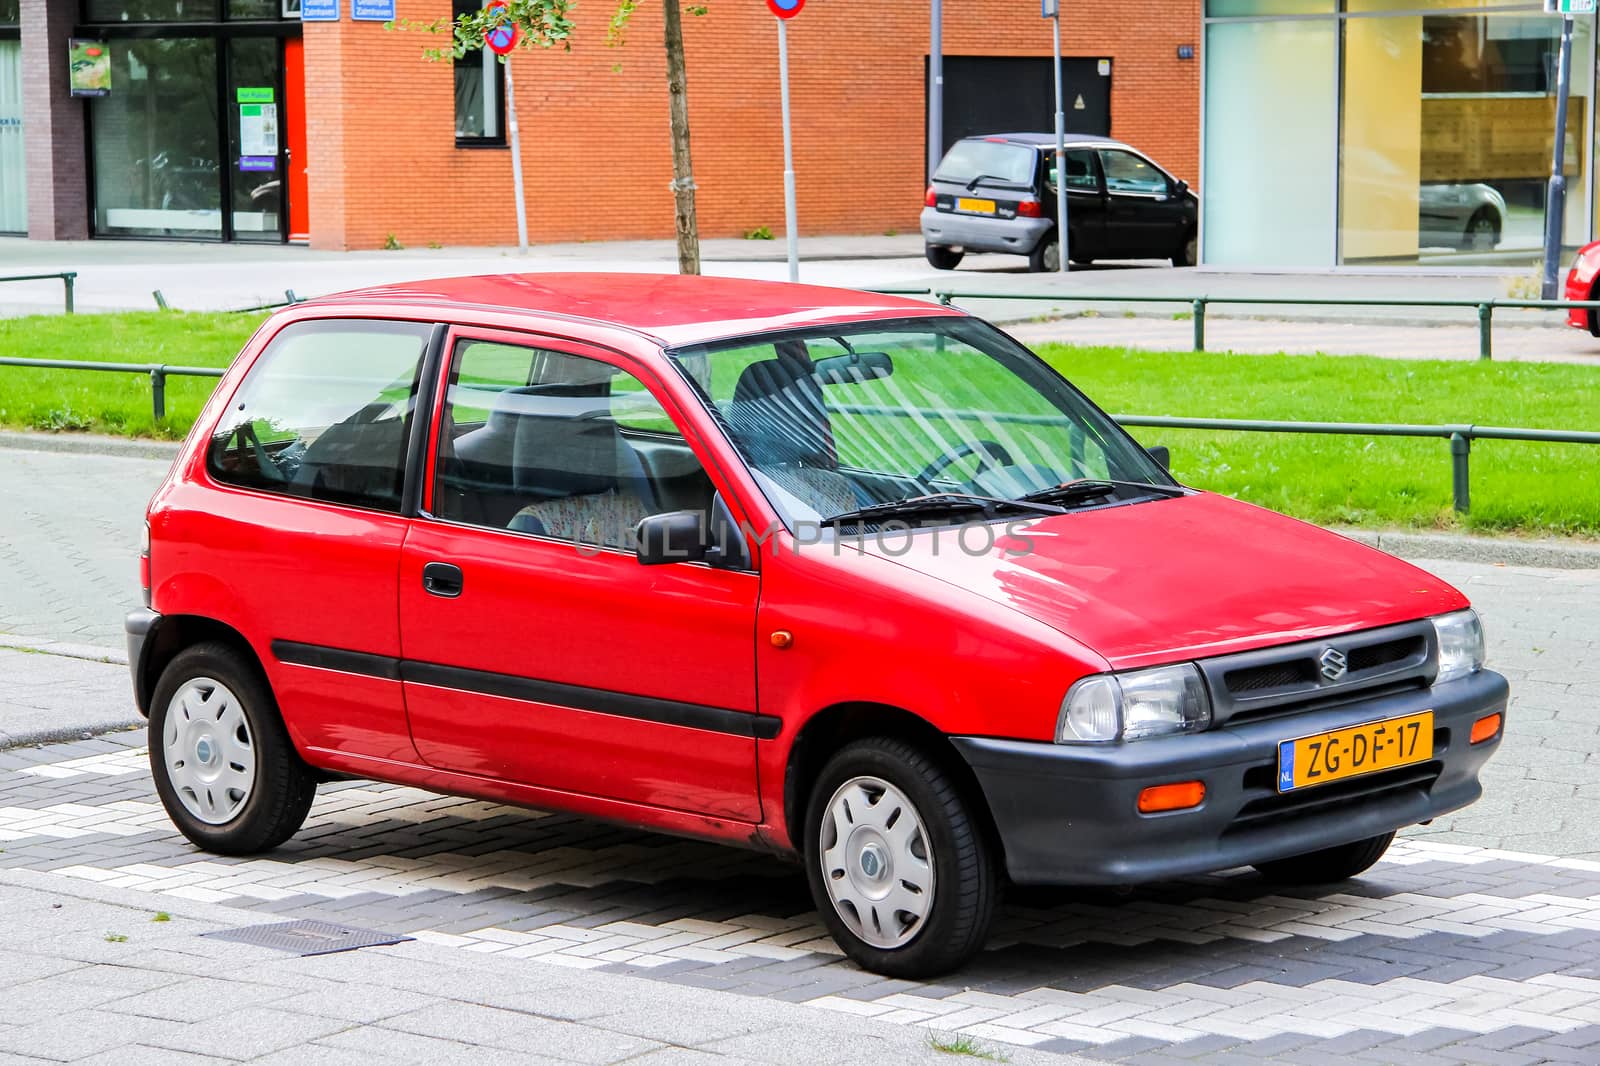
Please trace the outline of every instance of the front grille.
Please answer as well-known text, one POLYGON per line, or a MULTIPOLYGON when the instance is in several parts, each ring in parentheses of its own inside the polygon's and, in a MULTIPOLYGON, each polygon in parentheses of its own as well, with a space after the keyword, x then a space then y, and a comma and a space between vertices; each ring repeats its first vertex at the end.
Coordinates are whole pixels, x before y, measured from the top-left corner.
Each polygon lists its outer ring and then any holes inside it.
MULTIPOLYGON (((1411 792, 1427 793, 1442 772, 1443 764, 1438 760, 1312 788, 1265 796, 1246 802, 1223 835, 1275 826, 1304 817, 1323 815, 1345 808, 1359 806, 1411 792)), ((1245 774, 1245 784, 1259 786, 1264 778, 1269 788, 1273 778, 1273 767, 1254 767, 1245 774)))
POLYGON ((1320 707, 1334 706, 1356 698, 1369 699, 1391 692, 1405 691, 1430 685, 1436 672, 1436 637, 1430 621, 1417 621, 1238 653, 1197 661, 1212 695, 1214 724, 1220 725, 1300 713, 1320 707))
POLYGON ((1348 668, 1353 673, 1364 671, 1402 661, 1422 653, 1426 650, 1424 640, 1421 636, 1354 647, 1348 652, 1348 668))
POLYGON ((1315 665, 1309 658, 1286 662, 1232 671, 1225 675, 1224 682, 1230 692, 1234 693, 1262 691, 1315 681, 1315 665))

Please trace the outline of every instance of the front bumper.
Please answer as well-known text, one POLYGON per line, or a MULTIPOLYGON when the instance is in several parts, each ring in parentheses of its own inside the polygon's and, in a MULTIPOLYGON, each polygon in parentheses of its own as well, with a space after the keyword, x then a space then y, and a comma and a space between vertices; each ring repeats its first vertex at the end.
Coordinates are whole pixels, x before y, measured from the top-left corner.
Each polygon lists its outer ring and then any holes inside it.
POLYGON ((1054 744, 969 737, 951 738, 979 780, 1002 840, 1011 879, 1023 884, 1127 884, 1204 873, 1288 857, 1385 833, 1462 808, 1480 797, 1479 770, 1500 743, 1500 735, 1476 745, 1468 744, 1472 724, 1485 715, 1505 712, 1510 689, 1502 676, 1486 671, 1458 681, 1317 710, 1231 725, 1201 733, 1103 746, 1054 744), (1275 789, 1278 741, 1426 710, 1434 711, 1434 759, 1430 762, 1280 795, 1275 789), (1137 811, 1138 794, 1149 786, 1200 779, 1207 791, 1200 807, 1148 815, 1137 811))
POLYGON ((943 212, 926 206, 921 213, 921 230, 926 244, 961 248, 974 252, 999 252, 1025 255, 1031 252, 1041 237, 1053 228, 1054 223, 1048 218, 1017 217, 1010 219, 943 212))
MULTIPOLYGON (((1590 298, 1593 275, 1584 273, 1581 262, 1569 270, 1565 281, 1563 295, 1567 301, 1586 301, 1590 298)), ((1572 327, 1595 333, 1594 312, 1585 308, 1573 308, 1568 311, 1567 324, 1572 327)))

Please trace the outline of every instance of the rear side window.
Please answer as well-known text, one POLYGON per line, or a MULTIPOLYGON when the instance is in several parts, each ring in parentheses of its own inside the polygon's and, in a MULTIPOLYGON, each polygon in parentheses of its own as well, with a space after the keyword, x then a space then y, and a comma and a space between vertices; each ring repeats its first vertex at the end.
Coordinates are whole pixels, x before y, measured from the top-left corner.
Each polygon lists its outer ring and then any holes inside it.
POLYGON ((406 455, 422 359, 431 329, 428 324, 361 320, 300 322, 284 328, 259 357, 212 434, 207 457, 209 472, 219 481, 265 491, 392 512, 400 510, 406 455))
POLYGON ((981 177, 988 181, 1006 184, 1025 185, 1032 183, 1037 151, 1023 146, 999 142, 966 140, 956 143, 941 162, 935 174, 936 180, 966 183, 981 177))

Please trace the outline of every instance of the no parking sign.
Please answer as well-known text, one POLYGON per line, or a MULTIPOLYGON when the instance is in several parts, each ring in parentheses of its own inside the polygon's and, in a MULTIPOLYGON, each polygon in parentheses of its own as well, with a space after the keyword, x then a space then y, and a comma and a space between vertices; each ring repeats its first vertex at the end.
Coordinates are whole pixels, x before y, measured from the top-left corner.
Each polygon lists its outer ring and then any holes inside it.
MULTIPOLYGON (((495 54, 503 56, 511 52, 518 42, 519 32, 517 25, 508 18, 503 18, 499 23, 485 33, 485 45, 495 54)), ((506 4, 498 0, 488 5, 485 11, 492 14, 498 9, 504 15, 506 4)))
POLYGON ((781 19, 789 19, 798 15, 804 6, 806 0, 766 0, 769 10, 777 17, 781 19))

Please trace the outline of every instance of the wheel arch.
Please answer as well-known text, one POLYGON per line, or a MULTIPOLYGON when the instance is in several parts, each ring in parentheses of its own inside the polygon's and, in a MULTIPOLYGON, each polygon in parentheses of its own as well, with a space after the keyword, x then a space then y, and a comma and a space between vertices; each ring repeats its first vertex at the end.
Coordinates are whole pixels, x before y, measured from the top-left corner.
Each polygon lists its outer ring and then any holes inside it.
POLYGON ((978 779, 946 735, 926 719, 904 708, 878 702, 856 701, 835 704, 821 710, 806 721, 794 739, 786 764, 783 794, 784 823, 797 851, 805 852, 805 816, 815 782, 826 762, 833 754, 850 742, 877 736, 893 737, 914 743, 928 753, 953 780, 999 860, 999 869, 1005 870, 1003 842, 978 779))
POLYGON ((142 716, 149 718, 151 697, 165 669, 177 655, 189 647, 208 642, 222 643, 232 648, 264 678, 264 666, 250 643, 236 628, 204 615, 175 615, 163 615, 147 637, 140 659, 133 669, 136 707, 142 716))

